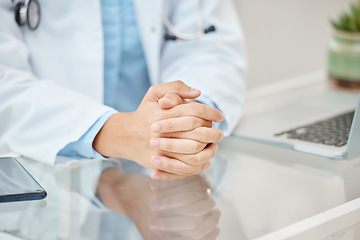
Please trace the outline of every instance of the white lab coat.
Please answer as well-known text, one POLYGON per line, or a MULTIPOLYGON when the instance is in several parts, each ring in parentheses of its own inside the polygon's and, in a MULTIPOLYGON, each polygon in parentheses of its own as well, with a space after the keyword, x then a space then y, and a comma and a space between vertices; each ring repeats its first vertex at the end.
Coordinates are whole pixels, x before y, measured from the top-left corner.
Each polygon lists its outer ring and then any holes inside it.
MULTIPOLYGON (((19 28, 14 19, 14 10, 10 0, 0 0, 0 152, 13 151, 34 159, 53 164, 59 151, 69 143, 78 140, 94 123, 99 117, 110 109, 103 105, 103 38, 100 0, 39 0, 41 7, 41 21, 37 31, 31 31, 27 27, 19 28)), ((242 35, 233 6, 229 0, 205 0, 206 27, 211 24, 216 27, 216 32, 210 33, 197 40, 187 41, 164 41, 164 28, 161 18, 162 0, 134 0, 136 14, 152 85, 170 81, 181 80, 211 98, 224 113, 229 130, 233 129, 239 118, 244 92, 244 70, 245 62, 242 35)), ((192 0, 172 1, 168 12, 174 26, 181 32, 192 32, 196 25, 198 1, 192 0)))

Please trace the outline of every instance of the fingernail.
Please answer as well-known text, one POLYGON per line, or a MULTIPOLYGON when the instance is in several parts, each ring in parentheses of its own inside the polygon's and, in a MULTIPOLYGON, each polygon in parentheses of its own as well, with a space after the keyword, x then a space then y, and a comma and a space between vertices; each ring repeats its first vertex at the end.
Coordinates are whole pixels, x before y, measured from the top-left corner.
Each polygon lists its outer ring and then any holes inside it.
POLYGON ((160 167, 161 163, 160 159, 156 158, 154 158, 153 161, 158 167, 159 165, 160 167))
POLYGON ((152 123, 151 129, 155 132, 159 132, 161 127, 160 124, 156 123, 154 123, 153 125, 152 123))
POLYGON ((150 145, 154 147, 159 147, 160 143, 159 140, 152 138, 150 141, 150 145))

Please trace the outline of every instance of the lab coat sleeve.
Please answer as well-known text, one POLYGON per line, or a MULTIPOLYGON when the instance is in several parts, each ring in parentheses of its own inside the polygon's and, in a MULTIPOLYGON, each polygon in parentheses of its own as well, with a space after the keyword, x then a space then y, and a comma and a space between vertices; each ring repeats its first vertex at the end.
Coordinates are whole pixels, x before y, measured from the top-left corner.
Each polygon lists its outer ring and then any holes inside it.
POLYGON ((99 118, 94 124, 80 139, 65 146, 58 154, 59 155, 69 157, 77 157, 89 159, 108 159, 104 157, 93 148, 93 142, 96 136, 101 129, 105 123, 113 114, 117 113, 117 111, 113 110, 106 113, 99 118))
MULTIPOLYGON (((245 73, 246 63, 243 36, 235 10, 230 0, 204 0, 205 12, 205 20, 204 29, 214 24, 216 31, 207 34, 199 39, 187 41, 179 40, 165 42, 162 50, 161 61, 161 81, 165 82, 177 80, 181 80, 190 86, 198 89, 213 102, 225 114, 226 127, 227 136, 233 130, 237 123, 240 115, 244 97, 245 85, 245 73)), ((180 32, 185 33, 193 33, 196 25, 196 21, 198 13, 198 1, 172 1, 171 9, 168 10, 168 14, 174 27, 180 32)))
POLYGON ((0 5, 0 152, 16 152, 25 156, 31 158, 50 164, 54 164, 56 159, 57 153, 68 144, 77 140, 105 113, 112 109, 98 103, 92 99, 67 88, 60 86, 50 79, 38 79, 33 72, 30 64, 31 60, 29 52, 22 38, 22 34, 14 19, 13 12, 8 8, 8 4, 2 1, 0 5))

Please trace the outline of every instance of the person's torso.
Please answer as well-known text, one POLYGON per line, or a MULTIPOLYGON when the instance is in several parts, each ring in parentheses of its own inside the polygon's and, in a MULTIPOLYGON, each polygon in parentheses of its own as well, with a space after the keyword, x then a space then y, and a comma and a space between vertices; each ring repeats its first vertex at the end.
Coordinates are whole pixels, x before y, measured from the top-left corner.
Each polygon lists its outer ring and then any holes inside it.
POLYGON ((137 24, 133 0, 101 0, 102 15, 102 19, 104 35, 104 103, 109 106, 114 108, 119 111, 126 112, 135 111, 149 88, 150 84, 145 56, 137 24))

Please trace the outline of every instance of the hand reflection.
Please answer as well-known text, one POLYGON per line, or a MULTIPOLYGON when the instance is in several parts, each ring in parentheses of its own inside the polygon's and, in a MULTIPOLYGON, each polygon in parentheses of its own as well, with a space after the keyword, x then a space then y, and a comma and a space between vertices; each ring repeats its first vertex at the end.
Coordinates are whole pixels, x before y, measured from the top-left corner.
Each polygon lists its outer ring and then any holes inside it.
POLYGON ((187 178, 186 179, 165 181, 159 180, 153 180, 148 176, 141 174, 127 174, 115 168, 108 168, 100 176, 97 189, 97 195, 106 207, 116 212, 123 214, 132 219, 144 239, 170 239, 174 240, 203 239, 216 239, 219 232, 217 226, 220 216, 220 211, 214 208, 216 203, 210 197, 210 187, 202 177, 198 175, 187 178))

